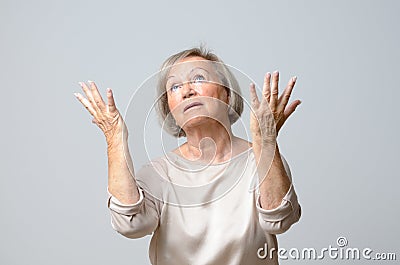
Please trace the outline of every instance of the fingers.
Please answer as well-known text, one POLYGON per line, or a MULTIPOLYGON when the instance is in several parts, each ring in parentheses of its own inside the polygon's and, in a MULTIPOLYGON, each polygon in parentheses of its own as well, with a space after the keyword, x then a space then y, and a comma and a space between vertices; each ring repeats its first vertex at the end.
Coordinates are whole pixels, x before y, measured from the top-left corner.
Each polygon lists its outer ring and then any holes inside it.
POLYGON ((256 84, 252 83, 250 85, 250 95, 251 103, 253 108, 258 108, 260 103, 256 92, 255 85, 256 84))
POLYGON ((94 117, 98 117, 98 115, 103 115, 108 112, 115 112, 116 108, 112 90, 109 87, 107 90, 107 106, 105 103, 100 94, 96 85, 93 81, 88 81, 90 88, 85 82, 78 82, 84 92, 87 98, 78 93, 73 93, 76 97, 85 107, 92 115, 94 117))
POLYGON ((96 85, 93 81, 88 81, 90 86, 92 95, 94 100, 94 102, 96 105, 100 110, 104 110, 106 107, 104 102, 100 94, 96 85))
POLYGON ((88 86, 83 82, 79 82, 79 84, 84 92, 86 96, 89 101, 90 102, 94 103, 94 101, 92 93, 88 86))
POLYGON ((270 85, 271 75, 269 72, 265 75, 264 79, 263 90, 263 95, 266 103, 269 103, 270 101, 271 89, 270 85))
POLYGON ((251 98, 252 102, 256 101, 262 109, 267 105, 272 113, 277 123, 277 131, 281 127, 288 117, 292 115, 292 114, 301 103, 301 101, 297 100, 287 106, 297 79, 296 75, 290 79, 283 93, 279 96, 279 71, 275 71, 272 73, 267 73, 264 78, 263 91, 263 97, 261 103, 256 97, 257 95, 255 94, 254 85, 251 85, 251 98))
POLYGON ((278 111, 282 111, 285 110, 286 106, 288 103, 292 92, 297 79, 297 77, 295 76, 290 79, 283 93, 279 98, 279 102, 278 111))
POLYGON ((90 113, 93 116, 95 116, 96 112, 93 108, 91 104, 88 99, 87 99, 84 97, 79 93, 74 93, 75 96, 83 105, 90 113))
POLYGON ((114 100, 113 93, 111 89, 112 88, 107 88, 107 106, 109 111, 112 112, 116 111, 115 101, 114 100))
POLYGON ((87 81, 89 82, 89 86, 87 86, 87 84, 83 82, 79 82, 79 84, 84 92, 87 98, 91 104, 94 110, 103 110, 105 109, 105 105, 97 88, 97 87, 93 81, 87 81))
POLYGON ((279 73, 278 71, 274 71, 272 75, 272 81, 271 90, 271 94, 269 104, 270 102, 270 107, 273 112, 276 111, 277 107, 278 99, 278 91, 279 77, 279 73))

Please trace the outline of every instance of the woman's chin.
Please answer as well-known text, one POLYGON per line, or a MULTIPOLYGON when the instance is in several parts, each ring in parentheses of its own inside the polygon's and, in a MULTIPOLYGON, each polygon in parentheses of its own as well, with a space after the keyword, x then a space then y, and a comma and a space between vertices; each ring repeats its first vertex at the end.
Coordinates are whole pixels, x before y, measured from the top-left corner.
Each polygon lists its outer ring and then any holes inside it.
POLYGON ((197 127, 209 126, 210 124, 213 120, 212 118, 207 116, 199 115, 200 116, 196 116, 192 117, 185 122, 181 127, 186 131, 197 127))

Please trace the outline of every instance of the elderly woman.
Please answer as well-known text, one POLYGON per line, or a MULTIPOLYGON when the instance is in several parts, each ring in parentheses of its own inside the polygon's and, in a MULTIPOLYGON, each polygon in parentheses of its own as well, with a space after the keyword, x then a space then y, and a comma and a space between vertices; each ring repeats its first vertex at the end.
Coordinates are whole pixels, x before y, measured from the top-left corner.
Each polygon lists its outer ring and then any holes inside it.
POLYGON ((74 94, 93 116, 93 121, 105 133, 108 149, 108 188, 112 227, 121 234, 129 238, 138 238, 152 234, 149 252, 151 264, 278 264, 277 242, 276 235, 284 232, 300 218, 301 210, 291 180, 291 175, 288 164, 280 153, 276 140, 279 130, 300 103, 299 99, 288 105, 291 93, 297 78, 292 77, 282 95, 278 97, 279 72, 265 74, 262 99, 258 98, 254 84, 250 85, 252 112, 250 123, 252 143, 235 136, 230 127, 239 117, 244 109, 238 83, 230 71, 216 55, 202 48, 194 48, 175 54, 166 60, 159 75, 158 98, 158 111, 166 131, 177 137, 186 137, 186 142, 164 156, 153 160, 135 172, 127 144, 128 130, 115 104, 111 89, 107 89, 107 105, 103 100, 94 82, 80 84, 87 98, 78 93, 74 94))

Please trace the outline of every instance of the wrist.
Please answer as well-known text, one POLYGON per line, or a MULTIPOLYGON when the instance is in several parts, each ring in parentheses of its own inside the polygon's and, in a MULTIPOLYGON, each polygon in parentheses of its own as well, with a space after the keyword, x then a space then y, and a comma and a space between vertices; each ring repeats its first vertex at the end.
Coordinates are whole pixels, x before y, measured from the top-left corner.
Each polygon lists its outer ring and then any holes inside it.
POLYGON ((270 136, 264 136, 257 134, 253 134, 252 136, 253 144, 263 148, 266 147, 275 146, 277 141, 276 142, 276 137, 270 136))
POLYGON ((107 145, 108 150, 110 151, 115 150, 119 150, 125 146, 127 146, 128 138, 127 134, 123 135, 121 134, 123 133, 119 133, 114 135, 112 135, 114 136, 106 139, 107 145))

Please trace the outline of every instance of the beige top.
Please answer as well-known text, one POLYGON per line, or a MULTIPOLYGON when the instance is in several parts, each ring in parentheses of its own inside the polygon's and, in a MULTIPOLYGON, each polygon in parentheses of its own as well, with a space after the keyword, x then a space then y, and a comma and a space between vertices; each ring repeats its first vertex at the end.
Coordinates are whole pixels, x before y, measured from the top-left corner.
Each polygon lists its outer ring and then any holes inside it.
MULTIPOLYGON (((291 185, 280 206, 275 209, 267 210, 261 208, 259 202, 259 191, 255 187, 258 179, 254 154, 251 148, 244 152, 223 163, 207 165, 185 159, 174 153, 170 152, 164 157, 156 159, 143 166, 136 176, 140 194, 140 198, 137 203, 130 205, 124 205, 109 193, 108 206, 110 208, 112 228, 121 234, 129 238, 138 238, 152 234, 149 250, 150 262, 155 265, 210 264, 220 265, 225 264, 233 265, 246 264, 278 264, 277 252, 270 249, 278 247, 275 234, 283 233, 294 223, 300 219, 301 211, 293 185, 291 185), (268 253, 265 259, 265 251, 267 247, 268 253)), ((282 155, 285 170, 291 180, 291 175, 289 167, 282 155)))

